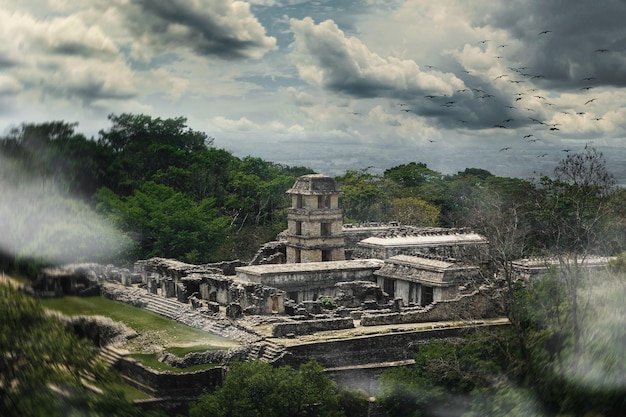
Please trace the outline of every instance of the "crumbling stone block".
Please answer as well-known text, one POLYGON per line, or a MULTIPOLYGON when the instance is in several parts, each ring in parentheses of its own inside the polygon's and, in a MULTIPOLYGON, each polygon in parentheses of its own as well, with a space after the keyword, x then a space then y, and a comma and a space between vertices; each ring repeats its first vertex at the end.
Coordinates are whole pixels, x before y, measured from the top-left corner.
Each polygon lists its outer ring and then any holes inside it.
POLYGON ((211 313, 219 313, 220 309, 220 304, 216 302, 212 301, 208 301, 207 304, 208 311, 211 313))
POLYGON ((243 314, 243 310, 240 304, 236 303, 230 303, 226 308, 226 315, 230 318, 238 318, 242 316, 243 314))
POLYGON ((174 280, 170 279, 164 279, 162 283, 162 290, 163 296, 167 298, 171 298, 176 296, 176 285, 174 280))

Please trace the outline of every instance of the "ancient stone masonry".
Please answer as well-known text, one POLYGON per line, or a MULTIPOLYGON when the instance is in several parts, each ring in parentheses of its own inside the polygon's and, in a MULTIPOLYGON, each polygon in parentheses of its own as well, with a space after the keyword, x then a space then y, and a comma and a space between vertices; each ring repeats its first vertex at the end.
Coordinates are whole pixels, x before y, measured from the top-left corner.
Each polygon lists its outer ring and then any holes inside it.
POLYGON ((395 228, 386 233, 380 232, 359 242, 356 249, 352 255, 354 259, 366 258, 387 259, 397 255, 423 255, 459 259, 477 264, 483 264, 487 258, 487 239, 481 235, 465 229, 401 229, 395 228))
MULTIPOLYGON (((557 269, 571 267, 574 261, 573 259, 567 257, 557 258, 530 258, 517 260, 512 263, 514 275, 519 279, 528 280, 537 278, 545 275, 552 269, 559 270, 557 269)), ((604 270, 614 257, 591 256, 583 259, 578 259, 579 265, 589 271, 596 270, 604 270)))
POLYGON ((277 265, 264 265, 240 267, 236 269, 238 281, 258 283, 265 286, 279 288, 285 291, 288 297, 297 302, 308 300, 315 300, 323 296, 334 297, 337 293, 336 284, 340 282, 359 281, 374 281, 373 272, 381 267, 383 262, 375 259, 369 260, 317 262, 313 263, 301 263, 277 265))
POLYGON ((119 268, 111 265, 104 265, 93 263, 84 263, 80 264, 70 264, 61 266, 45 268, 41 270, 40 274, 32 286, 33 291, 39 296, 44 297, 49 297, 67 295, 78 295, 83 296, 94 295, 98 295, 100 290, 99 284, 104 280, 115 281, 128 284, 139 282, 140 276, 131 272, 127 269, 123 268, 119 268))
POLYGON ((504 316, 505 312, 500 309, 498 304, 493 302, 492 296, 494 292, 483 287, 483 291, 476 291, 470 294, 459 296, 454 299, 435 302, 425 307, 420 307, 404 308, 399 312, 368 312, 362 315, 360 324, 363 326, 373 326, 412 323, 417 323, 432 322, 454 320, 476 320, 500 317, 504 316))
POLYGON ((404 255, 396 255, 386 260, 382 268, 375 272, 378 284, 382 288, 393 298, 401 298, 404 304, 408 305, 415 304, 424 306, 437 301, 453 299, 458 296, 460 285, 477 280, 480 276, 480 271, 477 266, 465 264, 454 259, 423 255, 418 256, 404 255))
MULTIPOLYGON (((233 304, 237 304, 241 310, 251 314, 261 314, 284 313, 285 292, 275 288, 270 288, 259 283, 237 282, 234 277, 223 275, 223 269, 214 265, 192 265, 173 260, 158 258, 138 261, 135 265, 135 271, 140 274, 149 292, 171 298, 176 298, 185 304, 192 296, 197 306, 203 306, 205 301, 208 307, 213 307, 215 303, 224 306, 231 306, 231 312, 234 307, 233 304)), ((230 268, 234 263, 225 264, 230 268)))
POLYGON ((340 193, 332 177, 316 174, 312 174, 299 177, 291 188, 286 192, 292 196, 292 207, 288 210, 287 221, 287 236, 286 249, 287 263, 334 261, 345 260, 344 243, 342 232, 342 212, 338 204, 338 197, 340 193))

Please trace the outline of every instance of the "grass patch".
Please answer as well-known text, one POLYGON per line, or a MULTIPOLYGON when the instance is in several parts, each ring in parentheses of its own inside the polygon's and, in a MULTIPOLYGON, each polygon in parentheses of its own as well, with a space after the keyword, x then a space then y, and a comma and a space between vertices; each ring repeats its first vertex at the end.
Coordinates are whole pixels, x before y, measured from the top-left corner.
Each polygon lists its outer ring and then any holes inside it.
POLYGON ((185 356, 190 353, 194 353, 218 350, 222 350, 225 348, 220 347, 205 345, 198 346, 194 346, 184 347, 173 346, 165 348, 165 351, 174 355, 181 358, 185 356))
POLYGON ((184 325, 151 312, 120 302, 101 297, 81 297, 69 296, 60 298, 45 299, 41 301, 45 308, 55 310, 69 316, 82 315, 102 315, 125 324, 141 334, 158 334, 161 338, 164 347, 179 347, 196 346, 211 347, 215 349, 225 349, 240 345, 239 342, 184 325))
POLYGON ((137 360, 143 364, 155 370, 163 372, 184 373, 193 372, 213 368, 221 365, 219 364, 204 364, 196 365, 184 368, 173 367, 169 365, 158 360, 156 354, 144 354, 136 353, 129 355, 130 357, 137 360))
POLYGON ((116 383, 112 383, 106 388, 122 393, 125 399, 129 402, 140 400, 144 400, 152 398, 150 395, 124 382, 118 382, 116 383))

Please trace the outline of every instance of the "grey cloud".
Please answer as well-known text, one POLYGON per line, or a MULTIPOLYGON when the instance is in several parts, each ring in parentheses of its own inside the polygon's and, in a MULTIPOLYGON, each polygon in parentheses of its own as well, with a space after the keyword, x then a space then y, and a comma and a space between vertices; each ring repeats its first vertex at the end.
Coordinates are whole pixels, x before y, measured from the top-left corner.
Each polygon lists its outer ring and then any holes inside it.
POLYGON ((80 41, 68 41, 56 45, 52 45, 48 47, 49 52, 54 55, 74 56, 78 56, 86 58, 113 58, 117 56, 117 53, 112 51, 108 51, 104 49, 96 49, 80 41))
MULTIPOLYGON (((458 65, 453 70, 423 69, 414 61, 395 58, 382 58, 372 52, 356 38, 346 38, 333 21, 328 21, 315 25, 311 19, 292 20, 292 28, 295 34, 295 50, 293 58, 299 68, 301 77, 327 90, 357 98, 386 98, 405 104, 396 110, 408 117, 415 115, 427 117, 441 127, 450 128, 478 129, 491 128, 505 120, 514 118, 507 106, 511 100, 510 95, 482 83, 477 77, 463 76, 458 65), (477 87, 475 91, 468 86, 477 87)), ((532 123, 526 118, 517 117, 515 123, 518 127, 532 123)))
POLYGON ((85 104, 89 105, 98 100, 120 100, 131 99, 136 96, 136 92, 130 91, 107 84, 103 81, 98 79, 91 79, 87 80, 76 80, 63 84, 59 84, 49 83, 43 87, 45 92, 53 96, 58 95, 69 98, 74 97, 85 104))
POLYGON ((156 1, 142 0, 133 0, 129 4, 120 2, 118 6, 126 16, 126 23, 132 32, 139 38, 147 39, 151 46, 157 50, 164 51, 173 48, 188 48, 203 56, 213 56, 229 60, 262 56, 266 52, 274 48, 276 39, 265 35, 265 31, 256 18, 251 14, 247 3, 230 1, 212 2, 205 1, 193 2, 182 0, 156 1))
POLYGON ((318 84, 325 89, 359 98, 385 97, 394 98, 405 98, 423 94, 442 94, 449 93, 462 86, 461 80, 451 73, 443 73, 436 71, 422 71, 415 61, 395 58, 383 58, 372 52, 356 38, 346 37, 333 21, 328 20, 317 25, 309 17, 302 20, 291 19, 292 29, 295 34, 295 50, 293 57, 302 78, 312 83, 318 84))
POLYGON ((18 65, 18 62, 8 57, 3 55, 0 52, 0 69, 4 69, 11 68, 18 65))
POLYGON ((541 82, 544 86, 556 88, 575 88, 584 85, 603 85, 626 86, 626 27, 623 22, 626 17, 626 2, 619 0, 604 0, 600 2, 591 0, 581 0, 573 1, 559 0, 547 1, 533 0, 531 1, 503 2, 484 19, 485 24, 508 31, 513 38, 522 42, 524 49, 520 62, 529 67, 531 72, 544 77, 541 82), (594 77, 585 83, 583 78, 594 77))

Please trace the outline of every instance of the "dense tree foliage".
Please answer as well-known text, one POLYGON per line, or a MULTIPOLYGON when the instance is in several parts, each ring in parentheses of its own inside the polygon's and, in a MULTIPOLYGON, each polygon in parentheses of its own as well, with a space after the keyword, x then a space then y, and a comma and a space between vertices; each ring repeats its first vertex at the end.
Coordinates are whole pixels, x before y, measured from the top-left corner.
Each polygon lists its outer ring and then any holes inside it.
POLYGON ((121 393, 112 388, 116 378, 96 359, 94 346, 86 340, 81 340, 66 330, 62 322, 55 317, 46 314, 38 302, 9 285, 0 283, 0 378, 0 415, 7 417, 14 416, 54 416, 77 415, 104 416, 138 416, 143 415, 122 397, 121 393), (101 391, 91 389, 85 380, 89 374, 95 380, 89 384, 97 384, 101 391))
MULTIPOLYGON (((252 157, 238 158, 226 151, 212 147, 212 139, 205 134, 188 128, 184 118, 163 119, 142 115, 123 114, 110 116, 111 127, 100 131, 98 139, 89 139, 75 132, 76 124, 61 122, 21 125, 0 138, 0 179, 12 198, 0 207, 0 212, 6 212, 5 219, 16 218, 1 225, 10 244, 2 244, 3 264, 36 266, 48 263, 89 261, 121 263, 151 256, 175 257, 188 262, 201 263, 225 259, 250 258, 261 243, 273 239, 286 225, 286 209, 290 202, 284 193, 298 176, 313 172, 306 167, 289 167, 252 157), (117 226, 118 232, 112 231, 111 226, 117 226)), ((27 268, 21 272, 36 272, 36 268, 27 268)))
POLYGON ((322 367, 313 361, 302 365, 296 370, 288 366, 276 367, 262 361, 249 361, 230 364, 224 385, 212 393, 205 394, 190 409, 190 417, 237 417, 241 416, 260 417, 337 416, 355 417, 365 415, 367 404, 359 393, 338 390, 335 383, 325 375, 322 367))
POLYGON ((381 399, 391 416, 397 415, 530 416, 587 415, 620 416, 626 414, 626 387, 623 376, 626 372, 626 360, 624 324, 626 316, 622 295, 626 289, 624 254, 612 261, 608 269, 588 269, 584 264, 594 255, 614 254, 624 250, 624 243, 612 238, 624 232, 623 200, 616 202, 622 191, 614 189, 614 180, 606 170, 603 156, 588 146, 582 153, 569 155, 556 166, 554 178, 543 178, 537 187, 524 181, 486 176, 468 193, 464 203, 467 224, 489 238, 489 261, 494 269, 485 271, 484 279, 502 287, 502 296, 499 300, 512 325, 507 329, 467 338, 461 342, 431 342, 419 348, 415 356, 416 364, 412 369, 395 370, 383 374, 381 399), (546 256, 546 266, 552 266, 548 274, 528 282, 517 281, 512 270, 512 261, 536 253, 546 256))

